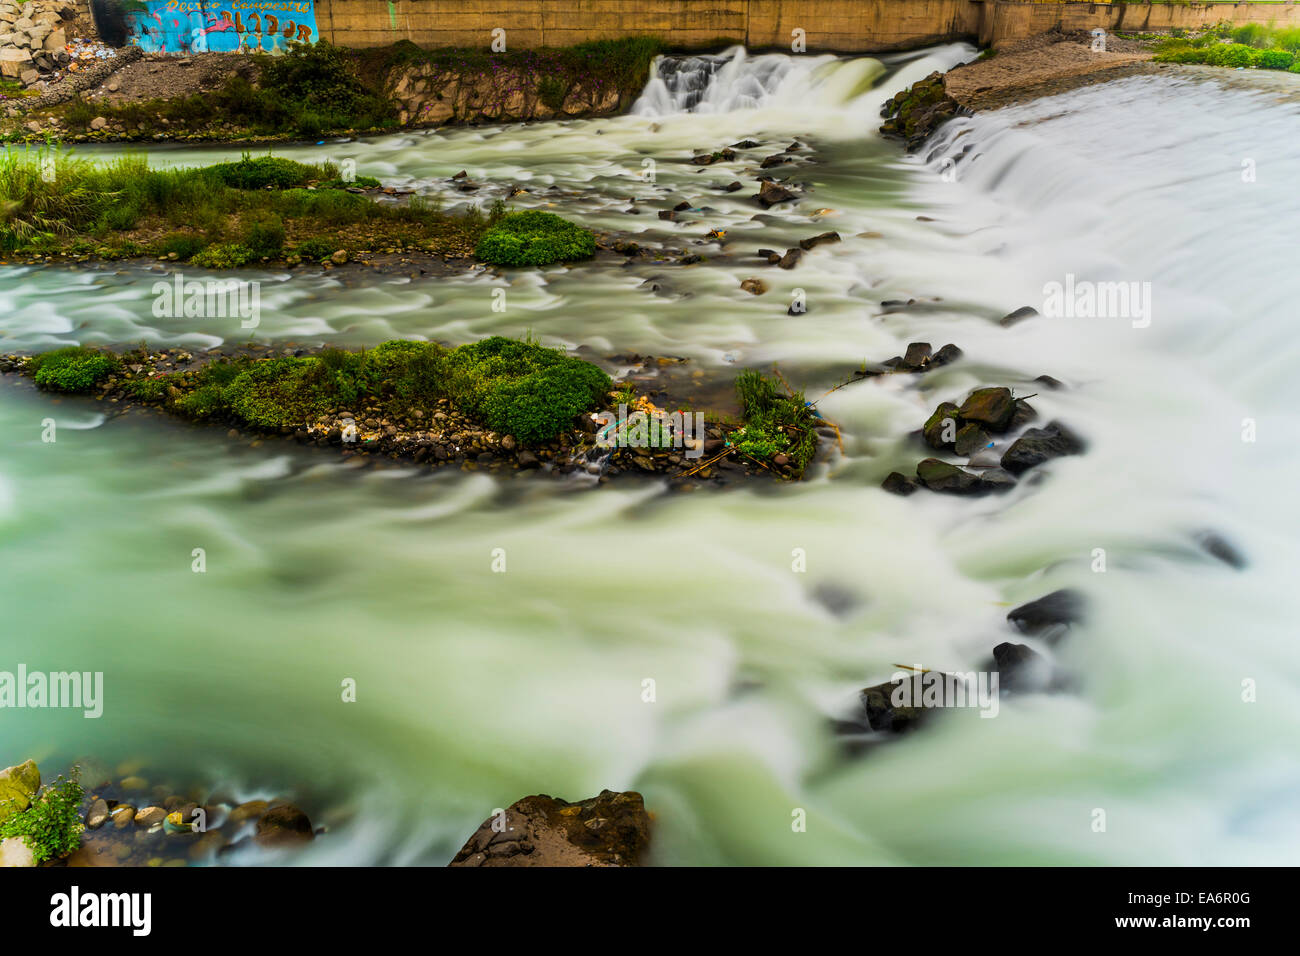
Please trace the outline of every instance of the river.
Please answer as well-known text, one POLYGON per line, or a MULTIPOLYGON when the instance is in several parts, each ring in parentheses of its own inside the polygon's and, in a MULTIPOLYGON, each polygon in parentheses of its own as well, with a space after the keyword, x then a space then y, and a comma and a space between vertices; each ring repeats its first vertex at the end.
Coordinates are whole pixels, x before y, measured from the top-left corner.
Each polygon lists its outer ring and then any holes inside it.
MULTIPOLYGON (((1288 365, 1287 325, 1298 295, 1289 242, 1300 207, 1299 77, 1219 80, 1210 74, 1136 76, 950 123, 919 157, 877 136, 880 104, 898 88, 974 55, 956 44, 883 60, 770 56, 665 62, 631 114, 609 119, 415 133, 276 150, 290 158, 356 160, 356 173, 460 203, 449 176, 526 187, 515 208, 548 208, 595 228, 644 231, 646 241, 690 248, 711 229, 726 230, 731 256, 688 267, 647 262, 422 279, 295 270, 262 273, 261 340, 365 345, 404 335, 457 343, 496 333, 613 353, 684 356, 705 370, 778 367, 812 398, 913 341, 960 345, 965 358, 936 372, 850 384, 819 404, 844 438, 801 482, 667 494, 660 483, 610 483, 597 489, 535 477, 348 468, 329 452, 228 440, 224 430, 105 415, 99 403, 0 390, 0 586, 6 622, 3 669, 103 671, 106 707, 98 721, 60 710, 6 712, 0 765, 31 757, 54 766, 84 753, 207 778, 246 799, 292 791, 332 833, 287 861, 306 864, 444 864, 492 809, 539 791, 577 801, 605 788, 641 790, 655 818, 653 864, 1251 864, 1292 862, 1300 787, 1300 657, 1294 653, 1297 499, 1291 488, 1300 382, 1288 365), (899 663, 970 671, 1013 635, 1006 610, 1062 586, 1086 592, 1093 611, 1054 653, 1079 678, 1077 692, 1004 699, 995 719, 949 720, 850 757, 829 727, 899 663), (1086 455, 1053 461, 1004 497, 973 499, 884 493, 880 480, 926 456, 911 434, 937 404, 982 384, 1006 384, 1089 439, 1086 455), (1150 282, 1152 319, 1039 317, 1005 329, 997 320, 1066 278, 1150 282), (780 151, 797 139, 816 163, 783 168, 811 189, 800 203, 759 211, 740 165, 698 168, 687 159, 749 137, 780 151), (748 257, 832 229, 845 241, 818 247, 787 273, 748 257), (1247 559, 1235 570, 1197 545, 1201 532, 1216 532, 1247 559), (679 197, 708 208, 668 224, 654 214, 679 197), (752 274, 772 285, 762 297, 738 290, 752 274), (1032 380, 1046 372, 1069 387, 1047 392, 1032 380), (58 442, 40 440, 45 417, 57 420, 58 442), (809 312, 786 314, 798 288, 809 312)), ((0 266, 0 346, 9 351, 77 342, 206 344, 247 339, 237 320, 155 319, 150 290, 162 267, 46 268, 0 266)), ((154 163, 197 163, 238 156, 238 149, 155 148, 154 163)))

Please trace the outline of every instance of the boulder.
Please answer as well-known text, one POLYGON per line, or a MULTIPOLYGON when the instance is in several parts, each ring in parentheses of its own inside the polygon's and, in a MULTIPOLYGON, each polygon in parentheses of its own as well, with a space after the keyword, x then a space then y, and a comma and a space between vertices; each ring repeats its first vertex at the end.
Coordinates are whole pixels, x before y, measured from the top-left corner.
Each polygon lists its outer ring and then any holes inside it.
POLYGON ((752 277, 741 281, 740 287, 741 289, 754 295, 761 295, 765 293, 768 288, 766 283, 762 280, 757 278, 752 277))
POLYGON ((27 50, 14 47, 0 49, 0 76, 17 79, 23 71, 31 68, 32 60, 31 54, 27 50))
POLYGON ((799 262, 802 256, 802 250, 798 248, 791 248, 782 256, 778 260, 776 264, 781 268, 787 270, 793 269, 799 262))
POLYGON ((64 49, 67 42, 65 30, 61 28, 56 28, 45 37, 42 46, 43 50, 48 53, 54 53, 64 49))
POLYGON ((1016 411, 1016 403, 1009 388, 1002 387, 987 387, 974 390, 961 405, 956 414, 965 422, 974 422, 984 426, 991 431, 999 432, 1004 431, 1010 426, 1016 411))
POLYGON ((968 457, 975 454, 988 445, 991 440, 989 433, 975 423, 969 423, 964 425, 957 431, 954 443, 954 451, 959 455, 968 457))
POLYGON ((148 828, 163 822, 168 812, 163 807, 155 806, 149 806, 138 809, 134 817, 134 822, 137 827, 141 827, 148 828))
POLYGON ((960 358, 963 353, 961 349, 954 344, 949 344, 945 345, 932 355, 929 363, 930 367, 935 367, 949 364, 960 358))
POLYGON ((484 821, 448 865, 459 867, 497 866, 536 867, 636 866, 649 842, 650 820, 640 793, 603 791, 596 797, 573 804, 544 794, 526 797, 484 821))
POLYGON ((909 344, 901 361, 897 367, 910 371, 918 371, 925 367, 931 357, 931 345, 927 342, 915 342, 909 344))
POLYGON ((1001 467, 1017 476, 1030 468, 1056 457, 1083 453, 1085 446, 1081 439, 1064 426, 1057 422, 1051 422, 1044 428, 1028 430, 1011 445, 1001 459, 1001 467))
POLYGON ((925 715, 924 708, 917 706, 895 706, 891 697, 898 686, 892 681, 864 689, 860 693, 860 699, 871 729, 877 731, 897 733, 914 728, 925 715))
POLYGON ((936 409, 923 426, 922 433, 927 444, 936 449, 941 450, 952 447, 952 442, 945 440, 944 435, 951 421, 951 432, 955 438, 958 427, 958 406, 950 402, 943 402, 936 409))
POLYGON ((768 208, 779 203, 790 201, 797 198, 795 193, 781 185, 771 180, 761 180, 759 191, 755 198, 762 207, 768 208))
POLYGON ((934 458, 927 458, 917 465, 917 477, 921 484, 933 491, 937 492, 964 495, 977 494, 980 490, 980 477, 964 470, 953 464, 934 458))
POLYGON ((21 764, 9 767, 0 772, 0 822, 4 821, 15 814, 26 810, 31 804, 41 785, 39 769, 32 759, 21 764))

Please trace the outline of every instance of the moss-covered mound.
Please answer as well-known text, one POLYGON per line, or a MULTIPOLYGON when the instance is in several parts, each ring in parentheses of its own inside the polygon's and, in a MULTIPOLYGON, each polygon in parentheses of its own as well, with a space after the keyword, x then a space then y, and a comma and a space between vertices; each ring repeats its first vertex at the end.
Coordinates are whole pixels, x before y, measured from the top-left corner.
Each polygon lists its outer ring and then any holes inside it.
POLYGON ((475 249, 475 255, 487 263, 505 266, 544 266, 559 262, 580 260, 592 257, 596 250, 595 238, 590 232, 554 214, 537 211, 508 213, 486 231, 475 249))
POLYGON ((596 407, 612 383, 599 367, 535 343, 495 337, 449 350, 433 343, 398 340, 356 352, 330 348, 311 356, 213 361, 195 370, 163 375, 130 374, 115 356, 85 348, 63 349, 30 359, 38 386, 65 392, 89 392, 118 373, 122 389, 140 401, 162 405, 175 413, 197 420, 230 420, 256 429, 274 430, 307 426, 336 408, 375 403, 397 414, 444 399, 493 430, 526 443, 543 442, 572 427, 577 416, 596 407))

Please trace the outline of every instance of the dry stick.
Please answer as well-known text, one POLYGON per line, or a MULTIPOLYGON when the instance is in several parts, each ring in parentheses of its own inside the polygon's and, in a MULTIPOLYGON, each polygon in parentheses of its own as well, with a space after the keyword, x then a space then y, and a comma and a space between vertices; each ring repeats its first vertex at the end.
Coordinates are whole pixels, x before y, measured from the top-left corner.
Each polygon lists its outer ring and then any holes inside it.
POLYGON ((670 477, 672 479, 690 477, 705 468, 727 456, 734 447, 728 441, 722 452, 707 460, 695 466, 689 470, 670 477))

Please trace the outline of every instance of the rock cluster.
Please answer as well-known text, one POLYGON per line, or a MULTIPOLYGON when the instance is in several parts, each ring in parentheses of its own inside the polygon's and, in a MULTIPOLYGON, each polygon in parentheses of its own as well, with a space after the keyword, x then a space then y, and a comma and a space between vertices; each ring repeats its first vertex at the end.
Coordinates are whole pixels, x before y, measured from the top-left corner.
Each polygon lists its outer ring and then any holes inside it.
POLYGON ((449 124, 517 121, 615 114, 624 100, 617 89, 580 82, 574 84, 557 100, 545 95, 541 77, 524 70, 503 69, 485 73, 448 69, 429 62, 396 68, 386 81, 387 92, 398 108, 398 118, 401 125, 436 126, 449 124))
POLYGON ((906 90, 898 93, 883 105, 881 115, 885 120, 879 130, 884 137, 903 140, 907 151, 912 152, 918 149, 932 133, 948 120, 960 115, 970 115, 947 93, 944 75, 936 71, 906 90))
POLYGON ((28 0, 22 4, 11 0, 0 0, 0 77, 19 81, 25 86, 32 86, 42 79, 42 74, 49 74, 71 62, 71 56, 65 49, 68 39, 64 24, 75 19, 77 12, 74 0, 28 0))
POLYGON ((1007 387, 984 387, 973 390, 960 405, 950 402, 941 402, 920 430, 924 441, 934 449, 968 458, 968 466, 982 471, 977 474, 938 458, 927 458, 918 464, 915 479, 896 472, 891 473, 881 485, 888 491, 906 496, 923 486, 932 491, 960 495, 976 495, 1009 490, 1023 472, 1050 459, 1082 453, 1085 447, 1084 441, 1063 424, 1051 421, 1046 427, 1027 429, 1000 454, 996 450, 1000 436, 1021 428, 1036 417, 1036 412, 1025 400, 1016 398, 1007 387))

